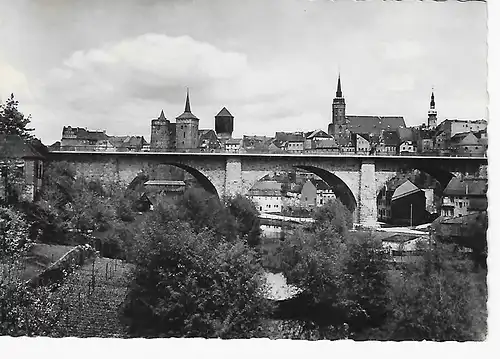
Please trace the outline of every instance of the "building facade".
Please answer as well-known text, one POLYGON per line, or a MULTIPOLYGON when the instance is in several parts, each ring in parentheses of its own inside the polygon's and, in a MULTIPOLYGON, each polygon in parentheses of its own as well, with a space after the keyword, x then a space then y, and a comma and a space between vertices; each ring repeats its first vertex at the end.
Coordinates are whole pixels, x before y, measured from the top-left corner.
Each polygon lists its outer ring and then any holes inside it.
POLYGON ((8 135, 0 134, 0 200, 4 201, 15 200, 25 200, 31 202, 37 199, 43 184, 43 180, 44 164, 45 158, 28 142, 24 140, 18 135, 8 135))

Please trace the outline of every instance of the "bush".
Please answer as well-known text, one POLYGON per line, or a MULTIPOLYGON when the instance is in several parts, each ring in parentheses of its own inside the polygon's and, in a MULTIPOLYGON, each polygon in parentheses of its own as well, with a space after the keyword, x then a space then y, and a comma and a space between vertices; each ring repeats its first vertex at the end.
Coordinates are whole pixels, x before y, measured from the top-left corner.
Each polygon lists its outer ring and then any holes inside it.
POLYGON ((213 231, 197 233, 166 210, 161 213, 154 213, 144 221, 135 237, 136 247, 136 267, 131 286, 123 310, 123 317, 132 336, 217 337, 227 338, 250 337, 258 331, 260 322, 267 310, 267 303, 259 296, 262 284, 261 268, 258 264, 255 253, 240 241, 221 241, 216 239, 213 231))
POLYGON ((52 243, 61 244, 66 242, 67 230, 67 226, 64 221, 58 210, 47 202, 43 200, 35 203, 27 202, 22 202, 18 204, 19 210, 23 212, 30 225, 29 236, 32 241, 36 241, 44 243, 52 243))
POLYGON ((240 237, 251 246, 254 247, 260 244, 260 236, 261 232, 260 225, 259 214, 253 202, 241 195, 237 195, 226 202, 226 206, 229 210, 229 213, 236 219, 236 226, 240 237))
POLYGON ((48 287, 41 287, 33 288, 15 283, 2 282, 0 284, 0 316, 0 335, 19 336, 47 336, 52 334, 61 312, 52 297, 51 289, 48 287))
POLYGON ((317 231, 324 227, 331 229, 340 235, 345 236, 352 227, 353 223, 352 213, 337 199, 333 199, 326 202, 323 206, 316 209, 313 214, 313 218, 315 221, 313 225, 313 230, 317 231))
POLYGON ((213 231, 216 240, 220 241, 233 240, 237 238, 237 224, 235 219, 224 205, 220 203, 219 199, 202 189, 196 188, 191 188, 186 191, 181 199, 177 203, 178 216, 182 220, 189 223, 195 232, 199 233, 203 231, 213 231))
POLYGON ((29 225, 22 213, 10 208, 0 207, 0 259, 6 258, 10 260, 21 256, 28 252, 33 244, 29 237, 29 225))
POLYGON ((426 340, 449 341, 484 340, 487 332, 487 310, 486 303, 487 299, 485 278, 479 279, 480 275, 474 272, 470 261, 456 258, 452 247, 444 246, 439 246, 426 255, 423 262, 409 267, 403 270, 401 279, 394 285, 392 303, 393 308, 391 317, 384 329, 386 339, 395 340, 426 340))
POLYGON ((295 307, 300 309, 300 314, 294 319, 300 319, 306 332, 312 331, 326 339, 339 339, 345 337, 346 331, 357 332, 371 326, 377 326, 383 324, 388 308, 388 284, 386 276, 387 267, 381 244, 370 237, 352 236, 348 231, 350 224, 350 212, 337 202, 332 202, 323 209, 319 209, 315 214, 317 221, 309 231, 297 230, 283 242, 281 248, 282 266, 288 282, 304 290, 295 300, 295 307))

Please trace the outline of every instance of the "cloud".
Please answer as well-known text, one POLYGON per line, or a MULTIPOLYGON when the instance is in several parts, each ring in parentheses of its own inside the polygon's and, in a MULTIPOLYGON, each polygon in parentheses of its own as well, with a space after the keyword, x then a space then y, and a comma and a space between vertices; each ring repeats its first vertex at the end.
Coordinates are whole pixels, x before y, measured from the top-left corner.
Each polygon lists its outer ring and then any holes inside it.
POLYGON ((182 111, 186 86, 191 88, 193 112, 202 119, 201 126, 212 126, 213 116, 224 106, 237 109, 233 115, 247 119, 248 127, 244 127, 244 131, 251 132, 255 123, 265 124, 270 118, 275 119, 300 116, 309 98, 315 96, 313 91, 318 85, 313 82, 320 69, 292 61, 278 62, 274 65, 266 64, 261 68, 249 62, 246 54, 222 50, 208 43, 198 41, 188 36, 173 37, 161 34, 150 33, 92 49, 76 51, 62 61, 60 66, 51 70, 40 93, 45 95, 44 103, 53 109, 55 118, 51 119, 61 125, 68 124, 93 127, 108 128, 108 132, 117 131, 131 133, 149 131, 149 125, 144 125, 163 108, 171 119, 182 111), (297 102, 305 105, 299 109, 297 102))
POLYGON ((0 61, 0 100, 5 100, 6 97, 13 93, 18 97, 22 97, 29 100, 32 96, 26 75, 22 72, 18 70, 11 65, 0 61))
POLYGON ((182 112, 186 86, 190 86, 193 112, 201 119, 200 127, 213 127, 213 115, 226 105, 241 122, 239 128, 246 133, 255 132, 255 124, 265 125, 271 119, 277 121, 282 118, 297 118, 307 105, 305 93, 313 96, 310 92, 318 84, 311 83, 315 77, 310 74, 319 69, 290 61, 260 68, 255 64, 250 64, 245 53, 225 51, 205 42, 198 41, 188 36, 173 37, 161 34, 150 33, 86 50, 76 51, 62 61, 60 66, 51 70, 38 92, 42 97, 39 102, 50 108, 50 121, 55 126, 73 125, 108 129, 108 133, 123 134, 143 134, 148 136, 150 119, 164 109, 168 118, 172 119, 182 112), (296 106, 303 101, 302 109, 296 106))

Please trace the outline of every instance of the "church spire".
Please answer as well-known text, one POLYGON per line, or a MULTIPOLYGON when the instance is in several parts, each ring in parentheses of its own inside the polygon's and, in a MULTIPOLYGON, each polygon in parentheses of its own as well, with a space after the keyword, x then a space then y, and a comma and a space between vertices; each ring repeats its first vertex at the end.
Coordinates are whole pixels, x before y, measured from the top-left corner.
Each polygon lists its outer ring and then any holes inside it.
POLYGON ((434 93, 432 90, 431 96, 430 107, 431 109, 435 109, 435 102, 434 93))
POLYGON ((339 73, 338 79, 336 95, 337 98, 342 98, 341 82, 340 78, 340 74, 339 73))
POLYGON ((185 113, 191 113, 190 105, 189 94, 189 88, 187 88, 186 100, 185 107, 185 113))

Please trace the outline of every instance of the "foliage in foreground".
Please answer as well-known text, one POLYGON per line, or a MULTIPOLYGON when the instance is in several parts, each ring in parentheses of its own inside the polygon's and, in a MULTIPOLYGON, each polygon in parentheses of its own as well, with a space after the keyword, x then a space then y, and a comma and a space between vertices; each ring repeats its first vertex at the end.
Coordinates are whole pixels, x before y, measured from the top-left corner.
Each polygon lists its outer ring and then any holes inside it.
POLYGON ((474 271, 473 264, 470 260, 459 258, 454 250, 453 246, 443 246, 439 245, 426 254, 423 261, 407 267, 401 272, 401 276, 392 287, 392 307, 391 316, 379 334, 383 335, 384 339, 397 340, 414 340, 459 341, 484 340, 487 332, 487 300, 486 279, 483 273, 474 271))
POLYGON ((262 273, 254 252, 241 240, 228 241, 217 237, 213 231, 202 231, 197 233, 185 222, 179 220, 167 209, 160 208, 141 224, 141 228, 136 238, 139 244, 136 250, 136 266, 130 291, 123 309, 123 316, 132 336, 151 336, 245 338, 250 337, 259 330, 259 326, 267 311, 267 304, 259 295, 262 288, 262 273))
POLYGON ((29 238, 28 234, 29 228, 29 224, 21 213, 11 208, 0 207, 0 264, 5 260, 13 260, 27 253, 33 243, 29 238))
POLYGON ((303 289, 302 293, 290 302, 294 332, 293 337, 305 339, 339 339, 347 337, 360 340, 484 340, 486 333, 486 307, 487 293, 484 273, 476 272, 471 261, 461 256, 454 246, 438 246, 427 249, 421 260, 400 269, 389 268, 381 243, 373 240, 369 234, 347 233, 348 226, 338 204, 331 204, 315 217, 320 220, 308 231, 297 231, 282 243, 281 252, 283 259, 282 267, 289 283, 303 289), (389 278, 388 273, 396 274, 389 278))

